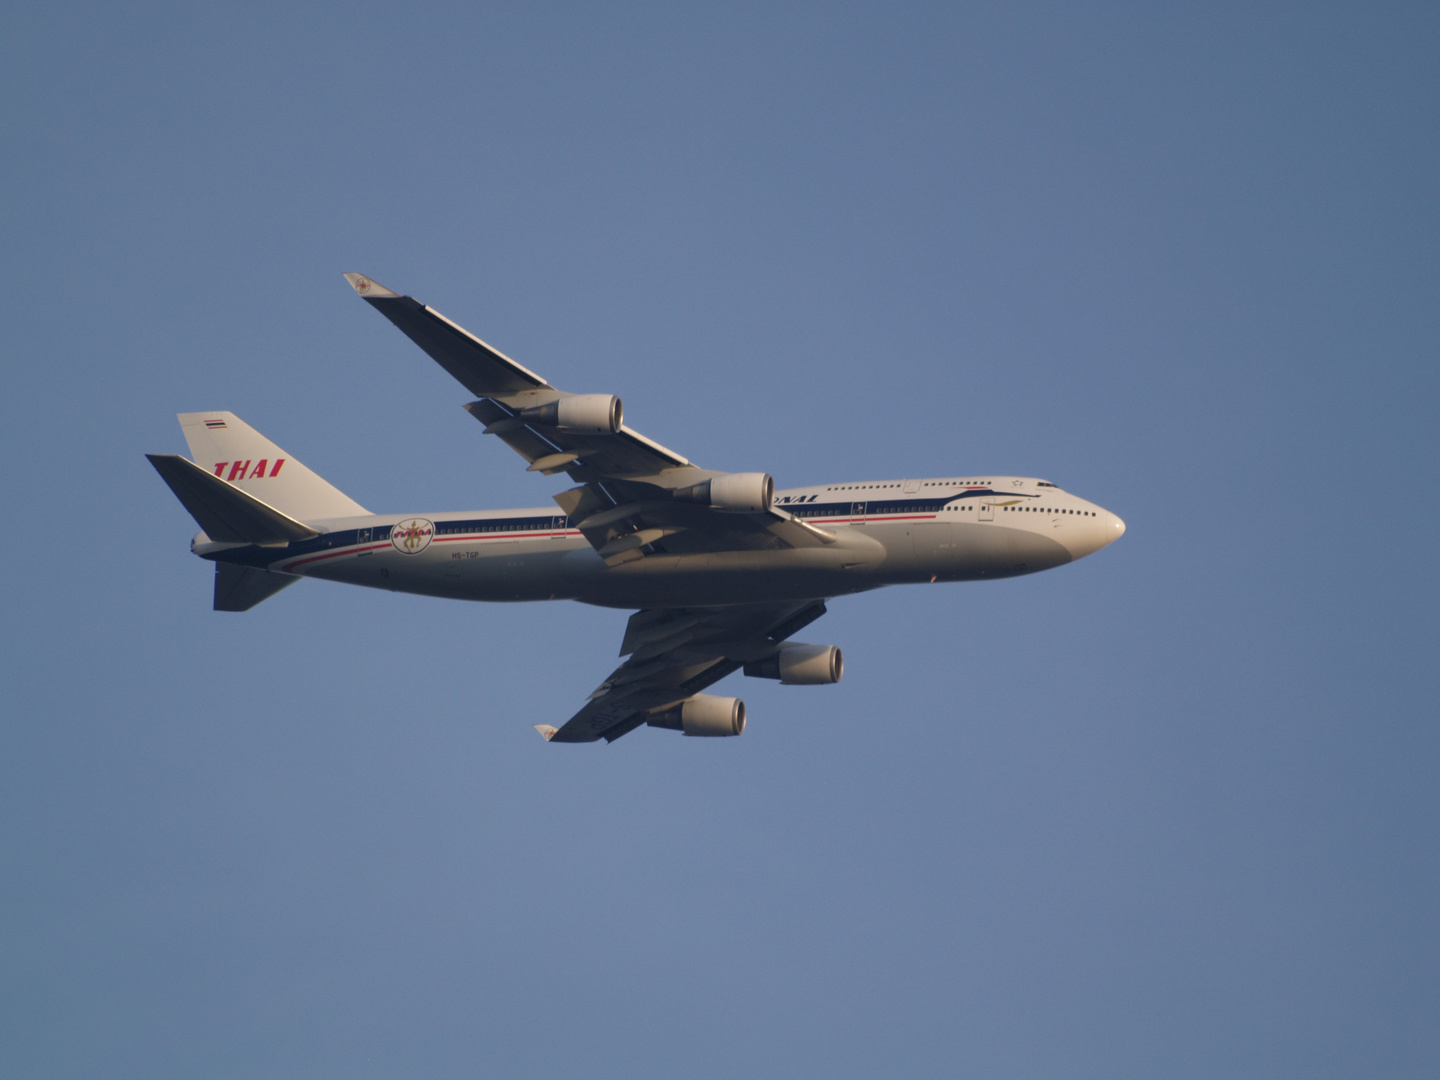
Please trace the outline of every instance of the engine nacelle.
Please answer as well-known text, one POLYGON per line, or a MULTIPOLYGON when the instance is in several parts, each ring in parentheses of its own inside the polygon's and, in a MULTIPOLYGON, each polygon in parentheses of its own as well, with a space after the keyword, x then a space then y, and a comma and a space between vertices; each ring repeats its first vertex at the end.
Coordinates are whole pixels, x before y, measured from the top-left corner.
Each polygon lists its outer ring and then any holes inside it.
POLYGON ((776 679, 787 685, 817 685, 837 683, 842 678, 844 669, 842 652, 837 646, 795 643, 784 645, 776 655, 763 660, 745 664, 743 670, 745 676, 776 679))
POLYGON ((743 733, 746 721, 745 705, 740 699, 701 694, 697 694, 675 706, 650 716, 647 720, 649 726, 681 731, 688 736, 713 737, 735 736, 743 733))
POLYGON ((773 497, 774 485, 772 476, 762 473, 737 473, 722 475, 692 486, 676 490, 673 495, 676 500, 704 505, 721 511, 740 512, 763 512, 769 510, 773 497))
POLYGON ((614 434, 620 430, 623 420, 623 404, 615 395, 587 394, 569 396, 543 405, 525 409, 519 413, 521 418, 553 426, 563 431, 578 434, 614 434))

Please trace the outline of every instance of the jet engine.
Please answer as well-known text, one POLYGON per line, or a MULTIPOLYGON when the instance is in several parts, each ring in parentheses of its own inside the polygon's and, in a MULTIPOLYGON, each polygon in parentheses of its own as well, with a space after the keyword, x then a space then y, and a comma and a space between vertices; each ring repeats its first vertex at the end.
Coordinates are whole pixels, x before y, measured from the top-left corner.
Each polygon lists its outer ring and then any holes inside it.
POLYGON ((718 737, 739 735, 744 731, 746 719, 745 705, 740 699, 702 694, 697 694, 673 707, 651 715, 646 719, 649 726, 681 731, 688 736, 718 737))
POLYGON ((771 475, 760 473, 736 473, 722 475, 689 487, 678 489, 673 493, 674 500, 708 506, 721 511, 742 512, 763 512, 769 510, 773 496, 774 484, 771 475))
POLYGON ((832 645, 814 645, 795 643, 783 645, 777 655, 744 665, 743 672, 746 676, 776 679, 787 685, 816 685, 836 683, 843 677, 843 657, 840 649, 832 645))
POLYGON ((563 431, 578 434, 614 434, 620 430, 623 420, 623 404, 615 395, 587 394, 568 396, 546 404, 521 410, 519 415, 522 419, 551 425, 563 431))

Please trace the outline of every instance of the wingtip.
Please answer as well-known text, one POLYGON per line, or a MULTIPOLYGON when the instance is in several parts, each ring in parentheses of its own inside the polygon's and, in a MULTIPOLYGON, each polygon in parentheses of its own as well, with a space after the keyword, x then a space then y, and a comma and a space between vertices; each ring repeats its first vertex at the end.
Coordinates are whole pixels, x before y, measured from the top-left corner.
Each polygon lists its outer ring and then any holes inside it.
POLYGON ((556 727, 545 724, 533 724, 538 733, 548 742, 554 737, 558 730, 556 727))
POLYGON ((388 289, 362 274, 350 272, 343 275, 359 295, 367 299, 388 298, 395 298, 400 295, 388 289))

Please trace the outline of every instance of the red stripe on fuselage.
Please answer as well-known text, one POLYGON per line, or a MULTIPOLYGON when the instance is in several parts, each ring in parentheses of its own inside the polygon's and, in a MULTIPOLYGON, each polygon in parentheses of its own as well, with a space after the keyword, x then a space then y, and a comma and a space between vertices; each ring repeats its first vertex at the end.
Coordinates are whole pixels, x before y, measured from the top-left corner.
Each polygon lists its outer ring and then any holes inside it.
POLYGON ((368 550, 377 550, 393 546, 388 542, 365 546, 344 548, 336 551, 313 556, 291 562, 282 567, 282 572, 288 572, 295 567, 318 561, 329 559, 368 550))

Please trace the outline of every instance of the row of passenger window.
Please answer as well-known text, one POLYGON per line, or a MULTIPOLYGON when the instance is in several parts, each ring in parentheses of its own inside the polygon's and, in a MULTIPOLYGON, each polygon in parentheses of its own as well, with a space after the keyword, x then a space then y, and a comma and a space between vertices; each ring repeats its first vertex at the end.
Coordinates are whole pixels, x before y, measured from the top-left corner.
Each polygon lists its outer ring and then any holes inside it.
MULTIPOLYGON (((827 486, 826 491, 873 490, 898 488, 903 486, 899 483, 874 483, 849 485, 827 486)), ((938 480, 922 482, 922 486, 936 487, 957 486, 989 486, 992 482, 988 480, 938 480)), ((1055 486, 1043 484, 1041 486, 1055 486)))
MULTIPOLYGON (((969 502, 941 507, 932 502, 887 502, 862 507, 856 503, 818 504, 789 508, 796 516, 807 518, 833 516, 879 516, 891 514, 933 512, 937 510, 956 512, 973 511, 977 503, 969 502)), ((436 535, 480 534, 545 531, 571 527, 568 518, 487 519, 436 523, 436 535)), ((1009 506, 998 508, 1008 512, 1032 512, 1078 516, 1096 516, 1094 512, 1037 506, 1009 506)))
POLYGON ((436 535, 477 534, 547 531, 553 528, 568 527, 568 520, 564 518, 539 517, 539 518, 507 519, 488 519, 442 522, 436 523, 436 535))
POLYGON ((945 508, 937 501, 894 502, 890 501, 878 502, 798 505, 783 507, 795 516, 805 518, 829 516, 879 516, 909 513, 933 513, 945 508))

